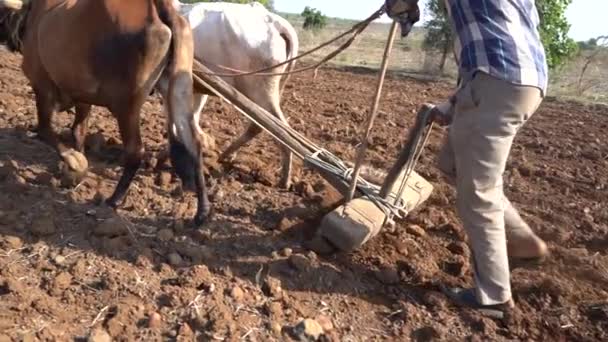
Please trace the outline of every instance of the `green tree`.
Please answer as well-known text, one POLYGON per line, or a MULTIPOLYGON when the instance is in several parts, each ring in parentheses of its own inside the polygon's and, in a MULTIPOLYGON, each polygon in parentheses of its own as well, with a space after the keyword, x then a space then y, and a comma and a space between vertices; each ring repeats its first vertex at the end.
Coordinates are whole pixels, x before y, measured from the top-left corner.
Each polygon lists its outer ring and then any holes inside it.
POLYGON ((572 0, 536 0, 536 5, 538 9, 540 18, 540 26, 539 30, 544 47, 546 51, 547 58, 547 62, 550 68, 553 69, 562 65, 577 53, 577 44, 572 38, 568 37, 570 26, 565 15, 567 7, 571 4, 572 0))
POLYGON ((424 48, 427 50, 436 50, 440 51, 442 55, 438 71, 443 72, 448 54, 452 47, 452 33, 444 2, 443 0, 429 0, 427 4, 427 12, 430 16, 430 19, 424 25, 427 31, 423 43, 424 48))
POLYGON ((186 3, 208 2, 224 2, 239 3, 243 4, 252 2, 256 1, 260 3, 270 10, 270 11, 274 11, 274 0, 180 0, 181 2, 186 3))
POLYGON ((321 29, 327 25, 327 17, 318 10, 314 8, 311 8, 307 5, 301 14, 304 20, 303 28, 310 30, 321 29))

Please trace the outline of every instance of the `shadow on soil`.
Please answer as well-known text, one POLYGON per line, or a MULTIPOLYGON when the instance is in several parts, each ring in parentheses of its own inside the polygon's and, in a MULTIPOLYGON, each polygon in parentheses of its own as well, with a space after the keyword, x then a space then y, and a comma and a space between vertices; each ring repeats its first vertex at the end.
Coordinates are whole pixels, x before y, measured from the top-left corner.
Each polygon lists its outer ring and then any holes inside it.
MULTIPOLYGON (((91 252, 159 270, 169 264, 168 255, 178 252, 183 258, 184 265, 205 264, 211 272, 224 276, 232 275, 257 285, 269 276, 280 280, 282 288, 289 291, 312 292, 324 294, 341 294, 358 297, 375 304, 386 305, 389 309, 397 300, 416 301, 429 288, 425 286, 410 286, 391 280, 378 281, 373 265, 358 264, 348 255, 335 255, 323 257, 307 252, 300 243, 311 236, 325 213, 332 209, 321 209, 312 202, 309 207, 300 206, 278 210, 261 206, 252 214, 226 204, 216 206, 214 216, 200 229, 195 229, 188 219, 184 224, 177 223, 173 217, 157 215, 149 208, 151 214, 144 218, 128 218, 129 196, 135 196, 136 182, 132 185, 125 201, 116 214, 93 198, 74 198, 71 190, 51 181, 60 173, 57 166, 59 159, 53 150, 23 129, 1 129, 0 137, 0 235, 17 236, 26 243, 44 242, 50 246, 91 252), (181 237, 182 241, 159 241, 157 233, 165 227, 171 227, 175 236, 181 237), (304 257, 291 259, 284 256, 287 249, 304 257), (106 220, 114 220, 111 227, 100 228, 106 220), (263 231, 253 227, 270 227, 263 231)), ((114 147, 109 156, 101 158, 87 152, 91 165, 88 181, 79 186, 92 188, 90 193, 95 193, 95 185, 107 167, 116 169, 120 158, 114 147)), ((152 175, 156 171, 141 168, 138 175, 152 175)), ((172 201, 184 200, 179 196, 173 196, 172 201)), ((164 192, 157 186, 154 191, 164 192)))

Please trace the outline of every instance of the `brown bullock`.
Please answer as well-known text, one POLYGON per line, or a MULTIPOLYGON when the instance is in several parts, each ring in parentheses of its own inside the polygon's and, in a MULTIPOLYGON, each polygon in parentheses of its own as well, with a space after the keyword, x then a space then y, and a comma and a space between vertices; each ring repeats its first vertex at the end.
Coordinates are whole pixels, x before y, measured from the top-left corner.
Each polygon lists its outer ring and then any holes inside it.
POLYGON ((163 90, 168 109, 169 136, 172 164, 183 182, 195 185, 198 202, 195 224, 202 225, 210 210, 202 164, 202 143, 195 109, 200 106, 200 97, 193 98, 192 89, 193 40, 189 24, 175 11, 171 0, 31 0, 25 3, 15 0, 0 0, 0 43, 5 43, 11 50, 21 52, 23 56, 22 69, 34 90, 38 119, 38 134, 41 139, 55 148, 71 172, 84 174, 89 164, 83 153, 88 115, 92 105, 107 107, 117 120, 125 152, 124 170, 114 192, 105 202, 114 208, 123 199, 142 161, 143 149, 140 132, 140 110, 148 95, 160 79, 169 86, 163 90), (76 106, 76 117, 73 127, 75 146, 69 147, 60 142, 51 125, 52 115, 57 112, 76 106))

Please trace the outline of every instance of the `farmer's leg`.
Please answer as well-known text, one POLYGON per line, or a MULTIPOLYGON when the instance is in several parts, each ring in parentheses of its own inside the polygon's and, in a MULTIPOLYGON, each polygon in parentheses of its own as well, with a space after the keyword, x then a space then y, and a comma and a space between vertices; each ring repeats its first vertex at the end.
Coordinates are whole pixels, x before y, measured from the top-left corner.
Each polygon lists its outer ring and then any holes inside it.
POLYGON ((502 177, 513 140, 518 130, 533 113, 541 99, 540 92, 537 88, 516 86, 481 73, 458 95, 454 120, 450 131, 450 138, 456 163, 457 207, 472 246, 477 295, 480 304, 489 305, 504 303, 511 299, 509 270, 505 229, 505 206, 502 177))

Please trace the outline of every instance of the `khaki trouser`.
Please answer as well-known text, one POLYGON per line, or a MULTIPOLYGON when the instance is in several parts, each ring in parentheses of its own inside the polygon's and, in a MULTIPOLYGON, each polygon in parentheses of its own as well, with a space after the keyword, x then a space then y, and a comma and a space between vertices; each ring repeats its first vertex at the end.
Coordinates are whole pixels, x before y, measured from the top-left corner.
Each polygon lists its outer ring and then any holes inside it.
POLYGON ((439 166, 442 171, 455 179, 457 194, 457 209, 470 241, 473 253, 474 272, 478 301, 484 305, 501 304, 511 299, 510 278, 506 240, 510 236, 526 237, 534 234, 503 193, 503 174, 514 138, 518 131, 536 110, 542 101, 541 92, 537 87, 519 86, 503 81, 480 72, 457 94, 453 120, 439 158, 439 166))

